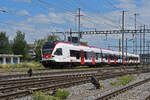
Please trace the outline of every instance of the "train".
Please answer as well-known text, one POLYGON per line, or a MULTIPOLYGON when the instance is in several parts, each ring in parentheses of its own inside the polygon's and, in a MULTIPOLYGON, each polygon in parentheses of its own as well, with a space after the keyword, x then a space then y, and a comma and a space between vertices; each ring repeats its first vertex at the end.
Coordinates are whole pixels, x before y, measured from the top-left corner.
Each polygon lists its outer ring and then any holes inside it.
POLYGON ((118 51, 116 51, 108 49, 100 48, 92 46, 87 46, 75 43, 72 43, 63 41, 59 41, 55 40, 56 41, 49 41, 45 42, 43 46, 41 51, 42 55, 42 59, 41 61, 44 66, 48 68, 53 68, 57 67, 61 68, 65 67, 82 66, 80 65, 86 66, 93 67, 105 65, 112 65, 110 66, 119 65, 136 65, 140 64, 140 59, 139 55, 137 55, 125 52, 124 54, 124 58, 122 60, 122 52, 118 51))

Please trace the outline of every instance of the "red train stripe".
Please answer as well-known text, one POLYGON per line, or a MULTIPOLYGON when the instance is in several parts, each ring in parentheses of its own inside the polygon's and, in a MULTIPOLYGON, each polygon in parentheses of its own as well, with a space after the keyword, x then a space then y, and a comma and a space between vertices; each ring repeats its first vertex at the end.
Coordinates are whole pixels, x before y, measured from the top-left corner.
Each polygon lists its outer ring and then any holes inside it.
POLYGON ((110 64, 110 57, 108 55, 108 64, 110 64))

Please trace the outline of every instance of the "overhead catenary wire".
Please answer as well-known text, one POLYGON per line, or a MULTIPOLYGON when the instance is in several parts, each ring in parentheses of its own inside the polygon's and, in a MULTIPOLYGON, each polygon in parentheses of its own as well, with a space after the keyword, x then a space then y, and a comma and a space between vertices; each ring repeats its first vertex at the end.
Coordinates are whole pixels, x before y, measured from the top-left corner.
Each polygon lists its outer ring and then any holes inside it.
MULTIPOLYGON (((44 4, 48 6, 53 5, 51 6, 56 7, 54 5, 50 3, 43 0, 38 0, 39 2, 44 4)), ((74 16, 76 14, 72 13, 73 11, 66 9, 62 7, 60 8, 63 9, 63 10, 68 12, 70 14, 74 16)))
MULTIPOLYGON (((101 14, 99 10, 96 10, 97 14, 98 12, 97 16, 102 17, 107 20, 108 20, 116 25, 119 25, 117 26, 121 27, 119 23, 109 18, 102 14, 101 14)), ((88 11, 89 10, 89 6, 85 5, 87 4, 80 1, 80 2, 78 1, 80 0, 73 0, 79 3, 81 3, 82 3, 82 6, 85 6, 85 10, 84 8, 83 11, 87 10, 88 11)), ((91 5, 90 7, 92 7, 91 5)), ((94 8, 93 10, 95 10, 94 8)))
POLYGON ((116 9, 120 9, 114 5, 110 0, 106 0, 106 1, 111 7, 112 5, 112 8, 116 9))

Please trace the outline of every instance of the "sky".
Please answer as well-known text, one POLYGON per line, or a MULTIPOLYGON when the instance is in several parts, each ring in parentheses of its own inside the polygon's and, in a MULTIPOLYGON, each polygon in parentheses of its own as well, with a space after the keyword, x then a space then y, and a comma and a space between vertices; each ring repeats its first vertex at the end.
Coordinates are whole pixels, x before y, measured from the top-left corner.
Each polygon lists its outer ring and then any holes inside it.
MULTIPOLYGON (((137 29, 139 29, 141 25, 145 24, 149 27, 150 17, 150 0, 0 0, 0 10, 4 10, 8 12, 0 12, 0 31, 8 32, 7 33, 7 37, 8 35, 10 40, 11 40, 15 37, 17 29, 18 30, 19 30, 26 33, 26 39, 28 43, 34 43, 35 40, 46 37, 48 35, 52 32, 60 31, 65 32, 70 30, 70 28, 74 31, 78 31, 77 24, 77 12, 78 8, 81 8, 81 31, 92 31, 96 29, 97 30, 106 30, 121 29, 121 19, 122 11, 125 10, 125 29, 134 29, 134 14, 138 12, 137 21, 137 29)), ((107 35, 109 36, 101 35, 84 35, 82 39, 82 41, 88 41, 89 45, 105 48, 108 48, 108 46, 117 46, 118 44, 118 39, 122 36, 118 35, 107 35)), ((127 40, 132 40, 132 35, 127 35, 124 36, 129 39, 127 40)), ((64 39, 63 35, 57 34, 59 36, 63 39, 64 39)), ((129 41, 129 45, 132 45, 132 41, 129 41)), ((110 48, 113 49, 117 50, 117 48, 110 48)))

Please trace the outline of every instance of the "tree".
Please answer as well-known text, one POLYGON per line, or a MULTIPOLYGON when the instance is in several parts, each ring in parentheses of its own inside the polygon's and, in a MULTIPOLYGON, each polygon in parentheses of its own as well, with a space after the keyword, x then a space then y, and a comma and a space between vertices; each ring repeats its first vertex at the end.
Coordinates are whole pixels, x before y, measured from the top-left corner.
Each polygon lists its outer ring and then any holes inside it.
POLYGON ((0 54, 8 54, 12 53, 11 50, 11 48, 8 37, 6 36, 6 32, 0 32, 0 54))
POLYGON ((36 40, 34 43, 35 47, 35 53, 36 55, 35 60, 37 61, 41 60, 42 56, 41 55, 41 49, 46 40, 44 39, 38 39, 40 40, 36 40))
POLYGON ((25 33, 23 33, 20 31, 15 32, 17 33, 16 37, 14 38, 13 43, 12 49, 14 54, 19 55, 23 55, 23 58, 24 60, 29 59, 28 48, 27 43, 25 39, 25 33))
POLYGON ((60 36, 59 38, 58 36, 53 34, 54 35, 49 35, 47 36, 47 40, 51 41, 56 40, 60 40, 60 36))

